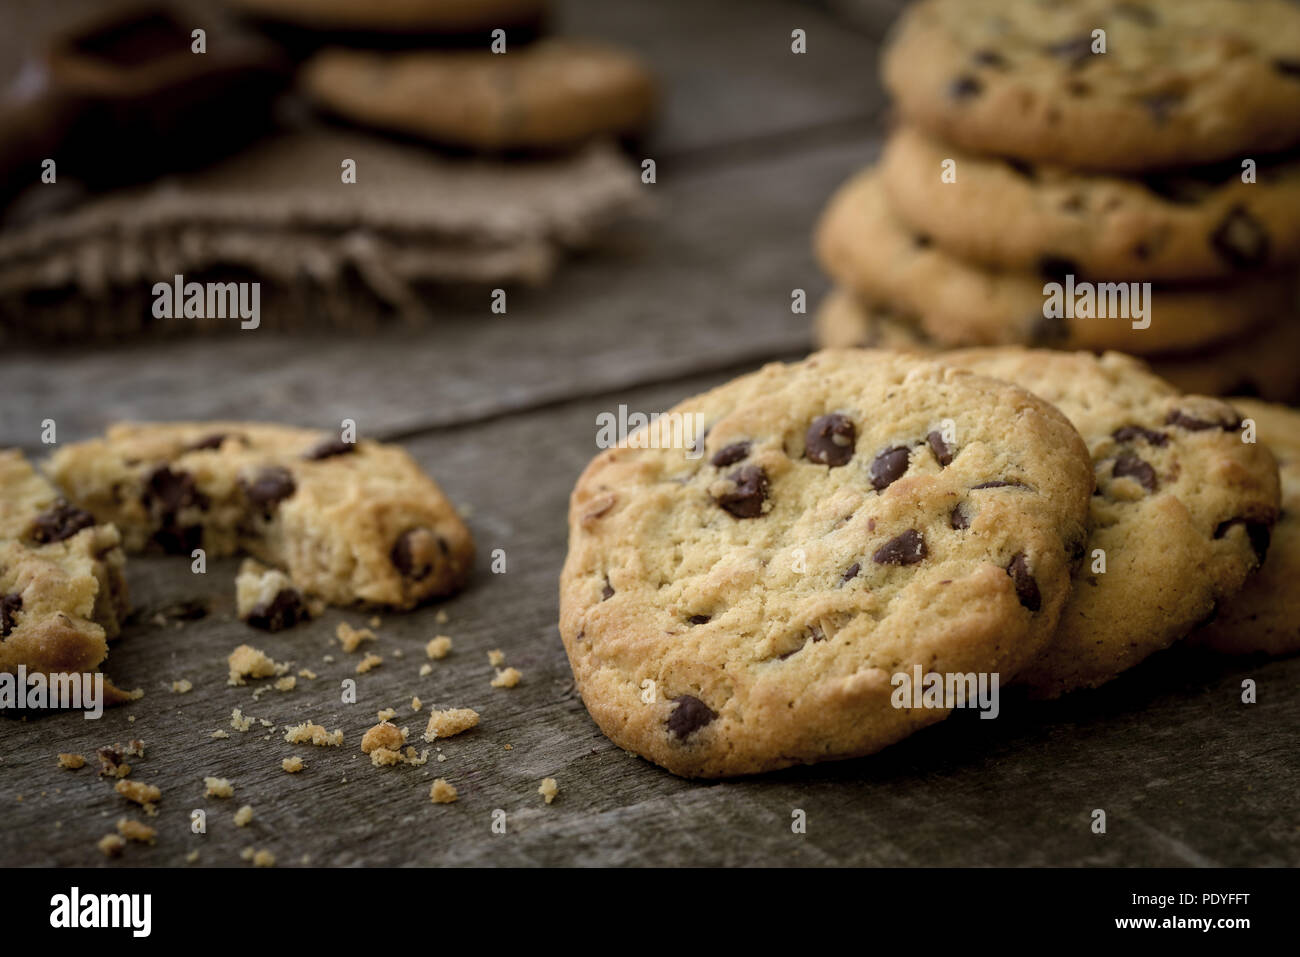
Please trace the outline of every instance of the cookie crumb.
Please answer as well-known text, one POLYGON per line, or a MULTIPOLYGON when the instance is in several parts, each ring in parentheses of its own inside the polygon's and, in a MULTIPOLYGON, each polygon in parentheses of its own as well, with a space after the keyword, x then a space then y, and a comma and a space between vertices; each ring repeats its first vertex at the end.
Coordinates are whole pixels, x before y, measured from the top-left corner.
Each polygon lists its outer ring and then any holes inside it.
POLYGON ((369 627, 373 629, 379 629, 382 624, 382 619, 378 616, 372 616, 368 622, 369 627))
POLYGON ((344 736, 341 729, 336 729, 333 733, 329 732, 321 725, 309 723, 286 728, 285 741, 292 744, 308 743, 318 746, 339 746, 343 744, 344 736))
POLYGON ((296 687, 297 679, 292 676, 287 676, 278 679, 274 685, 275 690, 281 692, 287 692, 292 690, 296 687))
POLYGON ((131 739, 128 743, 124 753, 128 756, 143 758, 145 757, 145 745, 143 741, 139 739, 131 739))
POLYGON ((446 657, 452 651, 452 640, 449 636, 443 635, 437 635, 426 644, 425 649, 427 657, 431 659, 441 660, 446 657))
POLYGON ((314 680, 318 678, 317 674, 309 669, 303 668, 298 673, 299 677, 309 680, 314 680))
POLYGON ((156 829, 140 822, 123 817, 116 822, 117 831, 125 839, 141 843, 154 844, 157 833, 156 829))
POLYGON ((99 776, 104 777, 125 778, 130 772, 130 765, 123 763, 123 751, 119 744, 97 748, 96 754, 100 762, 99 776))
POLYGON ((214 739, 227 739, 231 736, 224 730, 219 729, 211 733, 210 737, 214 739))
POLYGON ((86 760, 83 755, 74 753, 60 753, 58 756, 58 767, 71 770, 79 769, 85 766, 86 760))
POLYGON ((113 858, 119 857, 122 853, 126 845, 125 840, 117 834, 110 833, 101 838, 97 843, 97 847, 106 857, 113 858))
POLYGON ((216 798, 230 798, 234 796, 234 787, 228 779, 213 777, 209 776, 204 778, 205 790, 205 797, 216 798))
POLYGON ((400 749, 406 742, 406 733, 389 722, 385 720, 367 730, 362 738, 361 749, 363 753, 368 754, 380 748, 394 750, 400 749))
POLYGON ((178 694, 182 694, 189 693, 193 688, 192 682, 187 679, 182 679, 171 682, 171 692, 178 694))
POLYGON ((357 629, 345 622, 340 622, 335 633, 344 652, 353 653, 363 642, 376 640, 374 633, 367 628, 357 629))
POLYGON ((449 619, 447 612, 442 609, 438 609, 435 615, 435 621, 439 624, 445 624, 449 619))
POLYGON ((547 805, 551 804, 559 792, 559 788, 556 779, 548 777, 542 780, 538 789, 538 793, 542 795, 547 805))
POLYGON ((425 741, 432 742, 436 739, 454 736, 476 726, 479 722, 480 715, 473 709, 450 709, 431 712, 424 736, 425 741))
POLYGON ((245 717, 240 708, 234 708, 232 711, 230 724, 236 731, 247 732, 251 729, 254 720, 251 716, 245 717))
POLYGON ((413 712, 419 712, 422 708, 422 700, 417 696, 413 696, 411 703, 411 708, 413 712))
POLYGON ((294 756, 282 760, 282 769, 288 773, 296 773, 302 771, 305 765, 301 757, 294 756))
POLYGON ((243 686, 248 678, 258 679, 282 674, 289 669, 287 665, 277 663, 263 652, 245 644, 239 646, 228 656, 229 676, 227 684, 231 686, 243 686))
POLYGON ((196 863, 200 858, 200 851, 196 849, 188 853, 185 859, 187 863, 196 863))
POLYGON ((458 798, 458 793, 455 787, 443 778, 438 778, 432 784, 430 791, 431 802, 437 804, 447 804, 455 802, 458 798))
POLYGON ((377 717, 380 722, 389 721, 396 716, 397 713, 395 709, 391 708, 385 708, 377 713, 377 717))
POLYGON ((494 649, 487 653, 489 664, 494 667, 499 667, 505 663, 505 655, 500 649, 494 649))
POLYGON ((116 792, 129 800, 142 806, 148 811, 161 799, 162 793, 158 787, 137 781, 125 780, 118 780, 115 786, 116 792))
POLYGON ((364 674, 376 667, 382 664, 383 660, 381 656, 373 653, 367 653, 360 663, 358 663, 355 670, 357 674, 364 674))
POLYGON ((245 805, 238 809, 233 818, 235 825, 241 827, 245 827, 252 822, 254 814, 253 809, 250 805, 245 805))
POLYGON ((423 677, 432 673, 433 669, 432 665, 425 663, 420 668, 418 672, 419 676, 423 677))
POLYGON ((243 850, 240 855, 241 859, 247 862, 251 862, 254 867, 272 867, 276 864, 276 859, 273 853, 266 849, 255 850, 251 846, 243 850))
POLYGON ((491 682, 491 686, 495 688, 514 688, 520 683, 522 676, 521 672, 517 669, 513 667, 509 667, 503 670, 498 669, 496 677, 491 682))

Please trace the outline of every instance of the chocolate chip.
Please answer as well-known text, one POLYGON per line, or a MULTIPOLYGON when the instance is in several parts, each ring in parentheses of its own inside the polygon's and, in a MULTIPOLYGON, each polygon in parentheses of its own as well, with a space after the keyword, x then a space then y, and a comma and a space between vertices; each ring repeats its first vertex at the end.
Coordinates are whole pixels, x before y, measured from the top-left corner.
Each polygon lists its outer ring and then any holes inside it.
POLYGON ((809 461, 834 467, 844 466, 853 458, 856 437, 856 430, 852 420, 836 412, 817 417, 809 426, 805 436, 805 455, 809 461))
POLYGON ((390 552, 390 559, 393 564, 405 578, 418 581, 428 576, 433 570, 436 558, 434 554, 435 548, 445 556, 447 549, 445 541, 437 537, 427 528, 416 528, 403 532, 397 539, 390 552))
POLYGON ((1066 61, 1076 68, 1082 65, 1093 55, 1092 51, 1093 39, 1091 34, 1082 34, 1048 45, 1046 51, 1051 55, 1066 61))
POLYGON ((913 243, 916 248, 921 249, 929 249, 933 244, 933 239, 929 235, 922 233, 917 233, 913 235, 913 243))
POLYGON ((711 620, 711 616, 702 614, 691 615, 687 620, 691 625, 700 625, 708 622, 711 620))
POLYGON ((1021 160, 1010 158, 1005 158, 1004 161, 1008 167, 1021 176, 1032 181, 1037 179, 1037 172, 1035 167, 1031 164, 1021 160))
POLYGON ((910 452, 908 448, 900 446, 896 446, 885 449, 877 455, 870 466, 869 473, 873 487, 877 490, 882 490, 890 485, 904 474, 908 468, 910 452))
POLYGON ((330 437, 319 442, 308 450, 302 456, 304 460, 315 461, 346 454, 350 454, 356 452, 356 444, 344 441, 336 437, 330 437))
POLYGON ((120 745, 99 747, 95 752, 100 762, 99 776, 104 777, 118 777, 118 769, 123 763, 124 755, 120 745))
POLYGON ((1177 426, 1189 431, 1202 431, 1212 429, 1217 427, 1229 432, 1234 431, 1241 425, 1239 420, 1228 423, 1219 423, 1203 420, 1177 409, 1169 411, 1165 424, 1177 426))
POLYGON ((1038 271, 1043 278, 1063 281, 1067 275, 1078 274, 1078 267, 1075 262, 1067 258, 1048 255, 1040 258, 1038 262, 1038 271))
POLYGON ((182 526, 173 522, 166 524, 155 532, 152 537, 152 541, 168 554, 190 554, 197 548, 201 547, 203 538, 203 529, 201 525, 190 525, 182 526))
POLYGON ((1139 101, 1156 123, 1161 124, 1165 123, 1174 109, 1182 103, 1184 98, 1183 93, 1171 92, 1163 92, 1140 97, 1139 101))
POLYGON ((261 603, 251 610, 246 621, 250 626, 274 632, 289 628, 300 622, 309 620, 310 614, 299 592, 295 589, 286 588, 279 591, 269 603, 261 603))
POLYGON ((923 536, 917 530, 909 529, 884 544, 873 555, 873 562, 878 564, 907 565, 916 564, 926 557, 927 551, 923 536))
POLYGON ((219 449, 227 437, 227 433, 214 433, 192 443, 185 447, 186 452, 206 450, 214 450, 219 449))
POLYGON ((676 704, 666 723, 668 731, 680 739, 684 739, 694 732, 707 725, 717 718, 717 714, 698 698, 690 695, 682 695, 673 699, 676 704))
POLYGON ((1143 439, 1152 446, 1164 447, 1168 442, 1168 437, 1165 433, 1134 425, 1119 427, 1112 433, 1112 437, 1119 443, 1131 442, 1139 438, 1143 439))
POLYGON ((607 600, 613 596, 615 592, 607 576, 606 578, 602 590, 601 600, 603 601, 607 600))
POLYGON ((1008 487, 1025 487, 1024 484, 1018 481, 1006 480, 993 480, 971 486, 972 490, 1008 487))
POLYGON ((144 491, 142 495, 143 503, 159 516, 173 515, 181 509, 192 506, 202 508, 207 508, 207 499, 197 489, 192 475, 182 470, 173 471, 165 464, 153 470, 146 478, 144 491))
POLYGON ((1235 268, 1242 269, 1257 267, 1268 259, 1270 242, 1267 231, 1243 206, 1237 205, 1231 209, 1210 236, 1210 243, 1221 258, 1235 268))
POLYGON ((842 575, 841 580, 841 584, 846 583, 854 578, 859 574, 860 568, 860 563, 855 562, 847 568, 842 575))
POLYGON ((1002 54, 994 50, 985 48, 975 51, 973 55, 974 62, 982 66, 987 66, 1001 69, 1006 67, 1007 63, 1002 54))
POLYGON ((955 100, 963 100, 979 95, 983 89, 982 81, 971 75, 960 75, 949 84, 948 95, 955 100))
POLYGON ((1216 528, 1213 536, 1217 539, 1223 538, 1234 525, 1243 525, 1252 547, 1260 563, 1264 562, 1271 540, 1271 529, 1268 524, 1237 517, 1220 523, 1216 528))
POLYGON ((934 430, 927 434, 927 442, 938 463, 945 467, 951 463, 953 456, 952 448, 945 441, 941 432, 934 430))
POLYGON ((240 480, 241 487, 250 503, 266 511, 279 502, 293 495, 297 488, 292 475, 286 468, 278 466, 268 466, 261 469, 251 481, 240 480))
POLYGON ((1038 611, 1041 607, 1041 597, 1037 583, 1030 572, 1025 554, 1022 552, 1015 555, 1007 567, 1006 571, 1013 581, 1016 593, 1021 605, 1032 612, 1038 611))
POLYGON ((1281 58, 1273 59, 1272 66, 1279 73, 1290 78, 1300 80, 1300 60, 1281 58))
POLYGON ((1113 478, 1129 477, 1133 478, 1149 491, 1154 491, 1157 486, 1157 477, 1154 469, 1151 465, 1132 453, 1125 452, 1117 457, 1113 466, 1112 473, 1113 478))
POLYGON ((1054 315, 1035 314, 1029 322, 1028 336, 1031 345, 1047 347, 1060 345, 1068 341, 1070 337, 1070 330, 1068 322, 1064 316, 1054 315))
POLYGON ((95 524, 95 519, 89 512, 72 506, 63 499, 59 499, 48 509, 40 514, 34 519, 31 536, 34 541, 40 543, 50 543, 62 541, 72 537, 80 531, 95 524))
POLYGON ((717 498, 718 505, 737 518, 752 518, 760 516, 763 512, 763 505, 768 496, 769 484, 767 474, 760 466, 745 466, 729 474, 728 479, 735 486, 717 498))
POLYGON ((714 454, 710 460, 710 464, 717 467, 725 467, 736 463, 747 457, 750 452, 751 444, 748 440, 727 445, 714 454))
POLYGON ((16 623, 15 618, 16 613, 22 609, 23 601, 21 594, 14 593, 12 594, 0 595, 0 638, 7 637, 13 629, 16 623))
POLYGON ((960 505, 955 505, 951 511, 949 518, 951 528, 955 530, 965 529, 969 528, 969 521, 962 509, 960 505))

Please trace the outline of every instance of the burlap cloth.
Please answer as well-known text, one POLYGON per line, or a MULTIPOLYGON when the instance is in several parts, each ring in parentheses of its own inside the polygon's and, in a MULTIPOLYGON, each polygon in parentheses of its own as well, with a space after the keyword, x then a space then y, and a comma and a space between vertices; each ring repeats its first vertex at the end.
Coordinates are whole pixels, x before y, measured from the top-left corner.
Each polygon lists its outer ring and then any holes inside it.
POLYGON ((341 130, 325 129, 283 134, 202 172, 91 200, 73 210, 0 233, 0 339, 58 339, 231 330, 239 324, 225 320, 153 319, 151 286, 181 273, 187 281, 234 279, 261 282, 262 329, 358 328, 393 317, 415 323, 437 313, 439 284, 503 285, 545 282, 567 251, 591 245, 606 226, 640 209, 643 193, 634 165, 611 145, 597 143, 574 155, 552 159, 502 160, 448 157, 425 148, 341 130), (342 184, 340 165, 346 157, 357 161, 357 183, 342 184))

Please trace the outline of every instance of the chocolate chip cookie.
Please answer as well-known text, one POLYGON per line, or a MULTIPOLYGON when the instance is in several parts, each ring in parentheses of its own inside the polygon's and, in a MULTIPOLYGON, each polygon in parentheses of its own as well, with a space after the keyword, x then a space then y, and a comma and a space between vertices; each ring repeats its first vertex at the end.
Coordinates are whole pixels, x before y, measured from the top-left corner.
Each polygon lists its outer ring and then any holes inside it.
POLYGON ((853 176, 832 198, 816 232, 818 258, 829 275, 867 301, 878 303, 897 313, 914 316, 928 336, 943 346, 1017 344, 1069 349, 1117 349, 1141 355, 1194 348, 1226 340, 1295 310, 1296 286, 1294 277, 1284 273, 1242 277, 1229 283, 1152 287, 1145 315, 1150 326, 1136 329, 1133 323, 1146 321, 1130 308, 1117 315, 1045 315, 1046 286, 1055 281, 1065 288, 1066 277, 1056 273, 1042 274, 983 271, 939 249, 930 236, 907 230, 888 208, 883 181, 874 169, 853 176))
POLYGON ((1280 504, 1277 465, 1263 445, 1242 442, 1241 416, 1231 405, 1213 398, 1182 395, 1129 356, 990 348, 949 353, 940 361, 1018 384, 1058 407, 1080 431, 1091 451, 1098 486, 1091 502, 1091 536, 1056 635, 1043 653, 1020 677, 1036 696, 1053 697, 1076 688, 1095 687, 1187 635, 1221 602, 1236 594, 1264 558, 1280 504))
POLYGON ((1240 160, 1213 167, 1180 170, 1127 179, 972 154, 932 139, 914 128, 901 128, 890 137, 880 165, 892 211, 914 232, 929 236, 944 251, 986 268, 1041 273, 1070 272, 1084 278, 1149 281, 1224 278, 1248 271, 1288 266, 1300 259, 1300 160, 1259 165, 1254 183, 1243 183, 1240 160), (944 160, 953 160, 953 182, 940 181, 944 160))
MULTIPOLYGON (((14 673, 23 665, 29 673, 95 673, 108 654, 108 641, 117 637, 129 607, 120 537, 113 525, 98 524, 89 513, 69 504, 46 479, 39 475, 17 450, 1 450, 0 455, 0 671, 14 673)), ((117 703, 138 696, 121 691, 105 680, 105 703, 117 703)))
POLYGON ((1261 652, 1278 655, 1300 652, 1300 613, 1295 582, 1300 581, 1300 411, 1247 398, 1232 399, 1235 409, 1256 423, 1258 441, 1267 445, 1279 462, 1281 478, 1282 513, 1274 528, 1266 562, 1239 593, 1221 604, 1212 621, 1189 637, 1190 642, 1223 652, 1237 654, 1261 652))
POLYGON ((613 740, 680 775, 714 777, 868 754, 946 716, 947 709, 896 707, 890 702, 896 674, 997 672, 1006 682, 1047 643, 1068 593, 1071 569, 1086 539, 1092 468, 1082 440, 1059 412, 1017 387, 886 351, 844 350, 819 353, 796 365, 773 364, 677 405, 669 415, 696 416, 707 430, 696 449, 615 447, 593 459, 571 496, 569 552, 561 580, 561 633, 580 692, 596 724, 613 740))
POLYGON ((654 102, 654 83, 647 69, 633 55, 598 43, 568 39, 549 39, 498 55, 488 51, 430 51, 386 53, 339 49, 325 50, 303 65, 302 86, 319 105, 354 122, 441 143, 485 151, 547 151, 571 148, 600 135, 620 136, 635 133, 648 121, 654 102))
POLYGON ((1096 170, 1134 171, 1214 162, 1284 149, 1300 142, 1300 6, 1286 0, 924 0, 909 9, 897 25, 883 62, 884 80, 903 118, 933 135, 970 150, 1096 170), (1097 30, 1104 31, 1105 53, 1099 51, 1097 30))
POLYGON ((151 547, 187 555, 201 546, 209 557, 246 551, 262 561, 284 569, 297 588, 332 604, 363 603, 409 609, 427 598, 454 592, 465 582, 472 563, 473 545, 470 533, 438 487, 401 448, 366 440, 350 443, 325 433, 258 423, 119 424, 110 428, 105 438, 63 447, 51 458, 47 470, 73 503, 119 528, 129 551, 151 547))

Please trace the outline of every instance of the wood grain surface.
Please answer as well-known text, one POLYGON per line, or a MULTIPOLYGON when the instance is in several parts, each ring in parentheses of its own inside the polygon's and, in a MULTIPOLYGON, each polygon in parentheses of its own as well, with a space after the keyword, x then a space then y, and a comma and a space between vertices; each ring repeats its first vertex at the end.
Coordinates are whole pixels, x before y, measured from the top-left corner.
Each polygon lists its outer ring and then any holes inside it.
POLYGON ((362 676, 332 638, 338 621, 363 626, 369 614, 332 609, 318 621, 269 636, 233 619, 233 558, 194 576, 183 560, 137 556, 128 565, 135 615, 106 666, 122 686, 144 688, 144 699, 87 722, 78 713, 0 720, 0 865, 240 866, 244 847, 268 848, 282 865, 1294 865, 1300 862, 1297 815, 1300 660, 1226 660, 1175 648, 1098 691, 1043 705, 1005 696, 998 721, 962 714, 873 757, 729 782, 684 782, 611 745, 591 722, 575 692, 556 626, 558 577, 566 546, 565 510, 572 483, 595 451, 596 415, 619 405, 651 412, 774 358, 795 358, 808 348, 807 318, 790 314, 790 290, 803 287, 814 304, 826 287, 809 254, 809 233, 827 193, 876 152, 884 103, 875 80, 875 49, 893 4, 573 0, 562 4, 562 30, 613 39, 643 51, 664 80, 667 108, 645 150, 660 159, 654 219, 565 270, 549 288, 511 294, 506 317, 469 302, 434 328, 350 337, 235 337, 81 350, 30 349, 0 355, 0 442, 37 452, 40 419, 56 418, 61 442, 87 437, 120 418, 255 418, 324 427, 351 416, 365 435, 399 438, 466 512, 480 549, 475 578, 463 595, 406 615, 385 615, 372 646, 384 664, 362 676), (361 735, 390 706, 418 745, 430 708, 472 707, 483 716, 477 729, 446 741, 425 767, 374 768, 360 750, 361 735), (134 738, 147 744, 130 777, 162 788, 158 817, 145 819, 96 774, 94 748, 134 738), (243 642, 319 675, 286 692, 226 687, 226 655, 243 642), (123 814, 159 827, 155 846, 132 845, 111 864, 94 847, 123 814), (284 743, 283 726, 311 720, 346 732, 341 749, 284 743), (210 603, 206 618, 158 626, 154 615, 185 599, 210 603), (423 678, 424 643, 437 633, 451 636, 455 650, 423 678), (493 648, 524 674, 516 689, 491 688, 493 648), (457 804, 431 805, 428 786, 441 776, 459 788, 457 804), (230 778, 234 799, 204 799, 204 776, 230 778), (228 726, 233 707, 273 725, 240 733, 228 726), (77 772, 56 768, 58 752, 83 752, 91 763, 77 772), (790 29, 809 31, 809 54, 789 54, 790 29), (548 807, 536 791, 543 777, 557 778, 560 794, 548 807), (1244 678, 1258 682, 1259 704, 1239 702, 1244 678), (190 833, 190 812, 207 810, 207 834, 190 833), (356 679, 358 702, 341 704, 341 681, 356 679), (1107 811, 1107 834, 1090 832, 1091 812, 1107 811), (294 754, 308 766, 292 776, 279 763, 294 754), (246 829, 232 823, 244 803, 256 814, 246 829), (792 813, 807 813, 807 833, 792 833, 792 813), (492 572, 493 549, 505 550, 506 572, 492 572), (188 695, 168 690, 180 678, 194 683, 188 695), (495 812, 505 812, 505 834, 492 830, 495 812))

